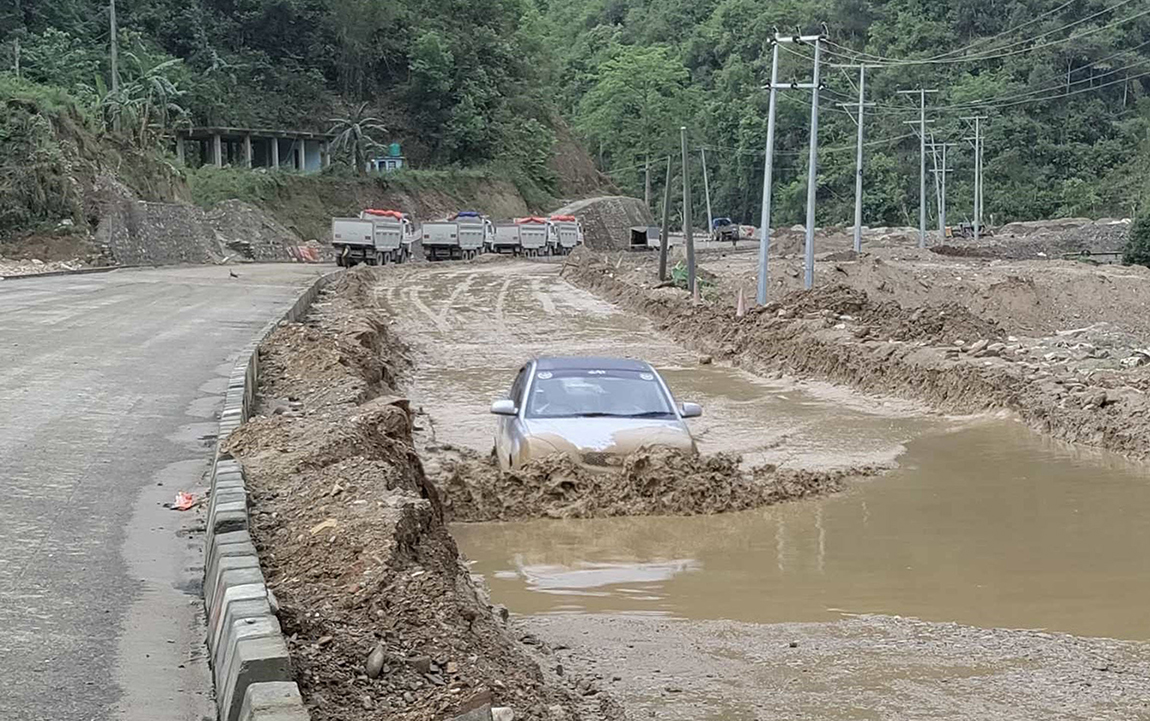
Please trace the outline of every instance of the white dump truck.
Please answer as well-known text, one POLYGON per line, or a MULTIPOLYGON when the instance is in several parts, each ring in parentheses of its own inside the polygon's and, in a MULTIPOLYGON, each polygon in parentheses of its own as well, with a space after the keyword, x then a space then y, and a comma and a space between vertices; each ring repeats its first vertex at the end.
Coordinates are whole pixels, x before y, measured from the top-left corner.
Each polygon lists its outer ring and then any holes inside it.
POLYGON ((551 232, 549 223, 546 218, 536 217, 524 217, 515 220, 515 224, 519 229, 521 253, 529 257, 541 256, 550 254, 550 238, 551 232))
POLYGON ((531 257, 550 254, 549 243, 551 231, 548 219, 537 217, 523 217, 507 223, 501 223, 495 227, 494 235, 489 244, 490 252, 509 253, 531 257))
POLYGON ((519 255, 522 251, 520 236, 520 226, 513 223, 504 223, 495 225, 494 235, 490 241, 488 251, 501 254, 508 253, 519 255))
POLYGON ((493 223, 478 212, 470 211, 462 211, 445 220, 429 222, 422 224, 422 245, 426 258, 431 261, 446 259, 471 259, 484 252, 494 237, 496 232, 493 223))
POLYGON ((583 244, 584 234, 580 223, 574 216, 566 215, 555 215, 550 218, 549 224, 550 234, 550 243, 553 253, 564 255, 568 254, 575 248, 583 244))
POLYGON ((371 265, 383 265, 389 263, 403 263, 410 259, 412 245, 415 240, 415 230, 411 219, 401 211, 368 209, 361 212, 359 218, 333 218, 332 223, 332 242, 336 255, 337 264, 343 267, 351 267, 360 263, 371 265))

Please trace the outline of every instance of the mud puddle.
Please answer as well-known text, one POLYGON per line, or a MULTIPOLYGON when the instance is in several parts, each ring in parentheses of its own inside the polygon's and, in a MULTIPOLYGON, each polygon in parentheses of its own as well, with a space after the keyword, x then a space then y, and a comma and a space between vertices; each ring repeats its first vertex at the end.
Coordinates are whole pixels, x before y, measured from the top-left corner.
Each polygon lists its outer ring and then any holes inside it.
POLYGON ((721 619, 766 623, 831 621, 858 614, 886 614, 987 627, 1046 629, 1079 635, 1150 640, 1150 557, 1144 551, 1150 544, 1150 481, 1145 468, 1112 456, 1048 442, 1010 422, 988 422, 949 433, 930 434, 910 443, 898 469, 881 478, 856 484, 839 496, 725 516, 686 518, 636 518, 453 526, 453 532, 476 572, 486 577, 496 600, 523 614, 587 614, 618 613, 693 619, 721 619))

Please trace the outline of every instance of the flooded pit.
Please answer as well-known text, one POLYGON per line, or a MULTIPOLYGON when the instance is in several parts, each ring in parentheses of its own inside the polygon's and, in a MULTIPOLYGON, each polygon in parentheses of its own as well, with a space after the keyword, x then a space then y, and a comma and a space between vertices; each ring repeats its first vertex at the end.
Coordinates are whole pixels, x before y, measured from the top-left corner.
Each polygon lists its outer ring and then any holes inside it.
POLYGON ((680 401, 700 401, 707 414, 692 425, 704 452, 735 451, 751 463, 767 461, 802 468, 849 466, 898 460, 899 468, 887 475, 855 484, 843 495, 740 514, 711 517, 549 521, 452 527, 461 548, 489 583, 495 600, 520 613, 637 614, 659 617, 767 622, 832 620, 859 613, 895 614, 988 627, 1043 628, 1090 636, 1150 640, 1150 612, 1143 603, 1150 590, 1150 517, 1150 482, 1144 468, 1110 456, 1052 444, 1011 422, 948 419, 927 415, 901 404, 876 402, 824 386, 764 380, 735 369, 698 363, 697 354, 672 343, 652 325, 560 280, 557 267, 523 262, 421 268, 416 276, 384 276, 379 296, 418 355, 408 385, 414 402, 432 418, 436 440, 488 451, 495 430, 487 405, 508 388, 519 365, 536 354, 612 355, 648 359, 660 369, 680 401))
POLYGON ((897 471, 856 485, 840 496, 733 515, 689 518, 639 518, 454 526, 453 531, 464 553, 475 562, 472 570, 487 577, 494 599, 521 613, 623 613, 760 622, 827 621, 854 614, 891 614, 989 627, 1049 629, 1078 635, 1150 640, 1150 557, 1144 552, 1150 545, 1150 484, 1143 468, 1111 456, 1084 452, 1044 441, 1015 423, 995 422, 924 437, 910 443, 897 471))

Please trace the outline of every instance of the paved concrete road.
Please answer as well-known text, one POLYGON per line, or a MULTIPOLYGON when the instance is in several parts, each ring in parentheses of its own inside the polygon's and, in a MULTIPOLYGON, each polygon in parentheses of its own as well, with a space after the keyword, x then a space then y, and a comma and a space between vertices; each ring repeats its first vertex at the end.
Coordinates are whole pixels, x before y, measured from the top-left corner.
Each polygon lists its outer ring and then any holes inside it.
POLYGON ((325 268, 279 265, 237 267, 238 280, 219 267, 145 270, 0 282, 0 716, 6 720, 99 721, 198 721, 215 716, 203 644, 204 632, 199 588, 202 569, 202 512, 179 513, 162 508, 180 489, 201 491, 227 375, 239 350, 325 268))

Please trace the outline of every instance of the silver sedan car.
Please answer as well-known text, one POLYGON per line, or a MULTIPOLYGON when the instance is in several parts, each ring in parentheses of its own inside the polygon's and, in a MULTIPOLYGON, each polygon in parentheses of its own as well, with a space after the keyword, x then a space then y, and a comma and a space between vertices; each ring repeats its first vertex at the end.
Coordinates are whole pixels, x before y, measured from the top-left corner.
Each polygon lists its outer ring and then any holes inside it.
POLYGON ((584 466, 596 470, 621 466, 624 458, 640 449, 655 447, 679 449, 694 454, 698 448, 684 419, 702 416, 702 407, 693 403, 676 404, 664 380, 648 362, 603 358, 555 357, 534 359, 521 368, 507 398, 495 401, 490 410, 499 417, 495 448, 502 469, 516 469, 531 461, 562 452, 584 466))

